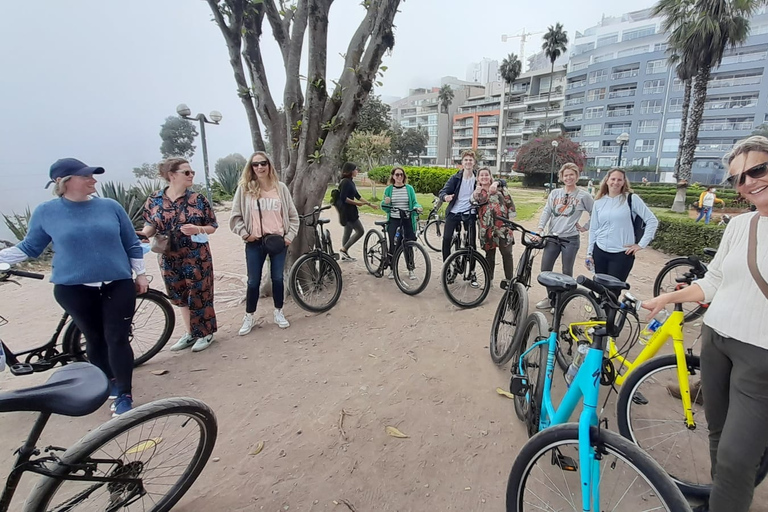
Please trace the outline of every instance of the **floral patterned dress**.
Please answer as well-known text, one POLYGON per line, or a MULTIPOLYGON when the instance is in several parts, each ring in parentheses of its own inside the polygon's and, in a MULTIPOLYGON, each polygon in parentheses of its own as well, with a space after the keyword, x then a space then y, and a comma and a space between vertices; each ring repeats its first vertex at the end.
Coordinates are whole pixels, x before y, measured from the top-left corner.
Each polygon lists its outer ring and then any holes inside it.
POLYGON ((494 215, 499 217, 510 218, 510 213, 514 214, 516 210, 513 199, 505 189, 501 188, 492 194, 479 186, 475 191, 473 197, 478 206, 479 240, 483 250, 488 251, 500 246, 514 245, 513 230, 501 222, 494 220, 494 215))
POLYGON ((159 255, 159 262, 167 292, 173 304, 190 308, 191 334, 194 338, 201 338, 217 332, 217 324, 214 306, 214 277, 211 252, 207 242, 198 243, 180 231, 179 227, 184 224, 218 227, 215 214, 205 196, 188 189, 185 195, 172 202, 163 189, 152 194, 145 204, 143 217, 147 225, 151 225, 160 233, 169 234, 169 253, 159 255))

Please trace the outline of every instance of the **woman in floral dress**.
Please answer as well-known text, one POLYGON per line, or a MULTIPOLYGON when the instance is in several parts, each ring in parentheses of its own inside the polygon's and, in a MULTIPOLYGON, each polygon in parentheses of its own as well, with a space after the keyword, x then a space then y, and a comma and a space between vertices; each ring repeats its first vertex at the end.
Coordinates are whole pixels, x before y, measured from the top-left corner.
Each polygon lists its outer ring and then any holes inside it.
POLYGON ((211 254, 207 237, 216 231, 218 226, 215 215, 207 198, 191 189, 195 174, 187 160, 180 158, 170 158, 160 164, 160 175, 168 183, 167 187, 154 193, 148 198, 144 208, 144 219, 146 224, 142 232, 149 237, 158 234, 168 235, 168 248, 158 259, 167 291, 172 303, 179 307, 186 331, 182 337, 171 347, 171 351, 177 351, 192 347, 193 352, 203 351, 211 345, 217 324, 214 308, 214 278, 211 254))
POLYGON ((485 253, 490 272, 489 281, 493 280, 495 266, 496 248, 501 252, 505 277, 506 281, 513 277, 513 260, 512 247, 514 243, 513 230, 500 221, 494 219, 495 216, 511 219, 517 217, 514 202, 505 188, 498 188, 495 192, 490 191, 493 180, 491 172, 487 167, 479 168, 477 175, 478 185, 473 194, 473 200, 478 206, 478 222, 479 226, 478 235, 481 246, 485 253))

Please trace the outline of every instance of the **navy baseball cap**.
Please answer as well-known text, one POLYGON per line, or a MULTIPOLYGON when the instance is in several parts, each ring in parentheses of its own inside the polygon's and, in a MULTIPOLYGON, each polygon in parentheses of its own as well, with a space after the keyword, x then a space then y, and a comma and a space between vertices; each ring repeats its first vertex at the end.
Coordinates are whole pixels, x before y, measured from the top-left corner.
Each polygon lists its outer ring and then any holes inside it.
POLYGON ((73 158, 64 158, 56 161, 50 168, 49 177, 50 175, 50 180, 45 188, 48 188, 50 184, 56 183, 56 179, 71 176, 83 176, 97 174, 102 174, 106 171, 101 167, 92 167, 88 166, 83 162, 73 158))

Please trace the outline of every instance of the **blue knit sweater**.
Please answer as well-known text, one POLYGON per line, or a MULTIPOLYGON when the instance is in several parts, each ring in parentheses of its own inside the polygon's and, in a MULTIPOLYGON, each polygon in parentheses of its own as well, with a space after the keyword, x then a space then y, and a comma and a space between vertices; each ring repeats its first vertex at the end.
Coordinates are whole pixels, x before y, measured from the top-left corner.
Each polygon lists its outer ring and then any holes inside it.
POLYGON ((51 280, 54 284, 71 285, 127 279, 132 277, 130 258, 141 259, 143 255, 140 243, 130 219, 121 205, 114 200, 94 197, 87 201, 73 202, 62 197, 43 203, 36 208, 30 220, 27 236, 16 246, 30 258, 38 257, 49 243, 53 242, 53 255, 51 280))

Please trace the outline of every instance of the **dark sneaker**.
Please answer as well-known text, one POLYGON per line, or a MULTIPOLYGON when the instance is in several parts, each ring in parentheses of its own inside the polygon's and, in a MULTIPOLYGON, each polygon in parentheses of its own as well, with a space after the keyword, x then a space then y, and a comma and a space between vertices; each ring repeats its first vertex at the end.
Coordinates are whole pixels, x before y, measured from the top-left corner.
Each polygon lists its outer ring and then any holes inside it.
POLYGON ((128 394, 121 394, 115 401, 114 405, 115 405, 114 411, 112 416, 116 417, 129 411, 132 409, 132 395, 128 394))
POLYGON ((115 379, 111 379, 109 382, 110 389, 110 393, 108 399, 115 400, 118 396, 118 391, 115 379))

